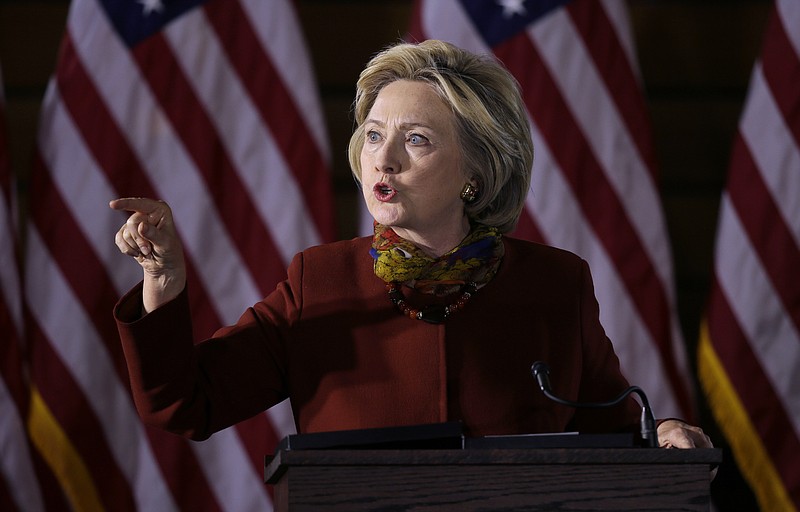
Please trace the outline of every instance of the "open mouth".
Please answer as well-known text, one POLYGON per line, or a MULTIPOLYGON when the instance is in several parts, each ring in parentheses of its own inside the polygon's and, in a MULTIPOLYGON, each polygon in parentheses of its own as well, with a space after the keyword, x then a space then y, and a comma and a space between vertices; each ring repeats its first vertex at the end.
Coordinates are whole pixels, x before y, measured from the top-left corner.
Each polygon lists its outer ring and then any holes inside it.
POLYGON ((377 183, 373 188, 373 192, 376 198, 380 201, 385 202, 390 200, 396 195, 397 191, 392 187, 384 183, 377 183))

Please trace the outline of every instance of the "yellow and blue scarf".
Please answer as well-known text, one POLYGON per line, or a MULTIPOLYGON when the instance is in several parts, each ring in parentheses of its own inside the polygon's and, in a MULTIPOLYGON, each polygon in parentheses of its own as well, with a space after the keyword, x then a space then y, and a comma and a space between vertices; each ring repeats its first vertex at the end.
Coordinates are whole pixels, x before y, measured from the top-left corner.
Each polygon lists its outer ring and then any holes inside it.
POLYGON ((458 246, 438 258, 430 257, 412 243, 400 237, 389 227, 375 223, 374 239, 370 253, 374 259, 374 271, 377 276, 387 283, 393 282, 405 284, 423 292, 443 296, 454 292, 467 283, 474 283, 479 287, 489 282, 495 275, 505 252, 502 237, 498 229, 480 224, 475 224, 470 232, 458 246))

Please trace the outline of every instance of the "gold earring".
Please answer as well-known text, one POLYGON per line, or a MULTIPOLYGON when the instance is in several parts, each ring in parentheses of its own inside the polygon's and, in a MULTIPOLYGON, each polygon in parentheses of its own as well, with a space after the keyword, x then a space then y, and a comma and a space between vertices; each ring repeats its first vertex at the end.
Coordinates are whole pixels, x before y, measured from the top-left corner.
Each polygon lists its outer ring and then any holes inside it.
POLYGON ((478 190, 475 186, 470 183, 466 183, 464 186, 460 195, 461 199, 466 203, 471 203, 475 201, 477 197, 478 190))

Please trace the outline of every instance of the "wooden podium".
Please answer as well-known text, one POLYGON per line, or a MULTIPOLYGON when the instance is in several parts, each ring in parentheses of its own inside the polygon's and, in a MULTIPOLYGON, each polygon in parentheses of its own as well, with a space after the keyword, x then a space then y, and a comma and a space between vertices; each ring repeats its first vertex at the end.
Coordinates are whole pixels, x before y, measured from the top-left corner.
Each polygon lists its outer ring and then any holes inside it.
POLYGON ((274 502, 276 511, 457 511, 555 510, 586 511, 590 510, 705 511, 710 510, 710 468, 721 462, 721 451, 717 449, 684 450, 631 447, 627 448, 441 449, 280 449, 265 465, 265 481, 274 486, 274 502))

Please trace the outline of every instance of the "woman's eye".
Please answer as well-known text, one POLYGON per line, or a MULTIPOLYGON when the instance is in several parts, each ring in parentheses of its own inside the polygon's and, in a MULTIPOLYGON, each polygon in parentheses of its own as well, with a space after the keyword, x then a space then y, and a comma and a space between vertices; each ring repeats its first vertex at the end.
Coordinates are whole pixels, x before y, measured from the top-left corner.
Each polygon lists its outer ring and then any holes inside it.
POLYGON ((371 131, 367 133, 367 140, 372 143, 376 142, 380 140, 380 136, 377 132, 373 131, 371 131))
POLYGON ((426 138, 418 134, 411 134, 408 139, 411 144, 416 145, 425 143, 427 140, 426 138))

